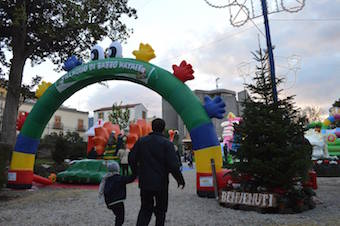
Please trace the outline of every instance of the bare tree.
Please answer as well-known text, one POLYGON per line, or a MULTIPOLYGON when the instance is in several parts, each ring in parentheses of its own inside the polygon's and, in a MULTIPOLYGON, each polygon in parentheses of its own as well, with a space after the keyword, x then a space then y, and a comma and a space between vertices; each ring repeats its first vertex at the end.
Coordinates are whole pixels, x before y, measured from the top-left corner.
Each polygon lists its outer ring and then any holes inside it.
POLYGON ((308 122, 309 123, 313 122, 320 121, 322 120, 321 116, 323 113, 323 112, 320 107, 314 106, 308 106, 304 108, 303 108, 301 113, 302 113, 303 116, 305 116, 308 122))

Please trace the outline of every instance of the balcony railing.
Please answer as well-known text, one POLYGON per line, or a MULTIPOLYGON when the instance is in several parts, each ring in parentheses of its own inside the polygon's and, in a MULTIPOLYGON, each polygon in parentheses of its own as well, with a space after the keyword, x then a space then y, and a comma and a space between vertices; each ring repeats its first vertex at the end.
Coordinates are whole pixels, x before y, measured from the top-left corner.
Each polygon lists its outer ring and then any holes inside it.
POLYGON ((63 130, 64 128, 64 127, 63 123, 54 123, 52 128, 55 129, 59 130, 63 130))
POLYGON ((84 132, 87 130, 83 127, 85 126, 78 126, 77 129, 78 132, 84 132))

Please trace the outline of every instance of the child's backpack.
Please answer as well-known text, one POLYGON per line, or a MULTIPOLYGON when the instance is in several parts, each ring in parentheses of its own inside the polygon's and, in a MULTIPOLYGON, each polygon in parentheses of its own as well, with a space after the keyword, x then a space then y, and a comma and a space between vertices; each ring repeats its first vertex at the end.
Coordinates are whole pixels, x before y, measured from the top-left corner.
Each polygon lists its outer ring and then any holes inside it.
POLYGON ((106 179, 104 189, 104 196, 105 202, 107 206, 111 203, 114 202, 116 197, 114 196, 116 187, 115 185, 115 181, 114 176, 111 176, 106 179))

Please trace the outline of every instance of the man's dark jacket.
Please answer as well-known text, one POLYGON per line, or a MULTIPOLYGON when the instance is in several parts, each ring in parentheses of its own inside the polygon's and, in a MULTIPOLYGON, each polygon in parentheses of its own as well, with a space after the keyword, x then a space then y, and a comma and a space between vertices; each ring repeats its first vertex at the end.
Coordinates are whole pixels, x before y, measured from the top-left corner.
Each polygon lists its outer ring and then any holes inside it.
POLYGON ((139 185, 140 189, 148 190, 153 191, 158 191, 168 189, 169 179, 169 174, 170 172, 179 184, 184 184, 183 176, 180 170, 180 165, 177 159, 173 143, 172 143, 160 133, 152 132, 147 136, 143 137, 136 142, 134 146, 131 150, 129 154, 129 164, 133 172, 137 174, 139 178, 139 185))

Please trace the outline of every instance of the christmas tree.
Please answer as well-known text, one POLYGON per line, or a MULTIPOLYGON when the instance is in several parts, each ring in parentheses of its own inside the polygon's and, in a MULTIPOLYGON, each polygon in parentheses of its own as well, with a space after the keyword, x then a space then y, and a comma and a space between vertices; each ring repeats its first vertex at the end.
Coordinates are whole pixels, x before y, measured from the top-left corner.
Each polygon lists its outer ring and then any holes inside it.
MULTIPOLYGON (((254 191, 258 191, 260 187, 265 191, 273 191, 278 190, 291 191, 292 189, 302 185, 308 178, 308 172, 312 164, 311 158, 312 148, 308 141, 304 139, 304 123, 305 119, 300 116, 299 111, 294 105, 293 96, 280 99, 276 102, 273 101, 272 83, 269 70, 267 54, 261 48, 253 54, 255 59, 258 63, 252 85, 247 83, 246 88, 251 92, 251 97, 245 101, 244 106, 243 120, 240 124, 236 126, 236 136, 241 147, 236 151, 236 161, 233 166, 234 170, 241 179, 241 186, 246 184, 248 188, 243 190, 254 191)), ((283 81, 277 78, 276 85, 280 85, 283 81)), ((282 90, 277 91, 280 94, 282 90)))

